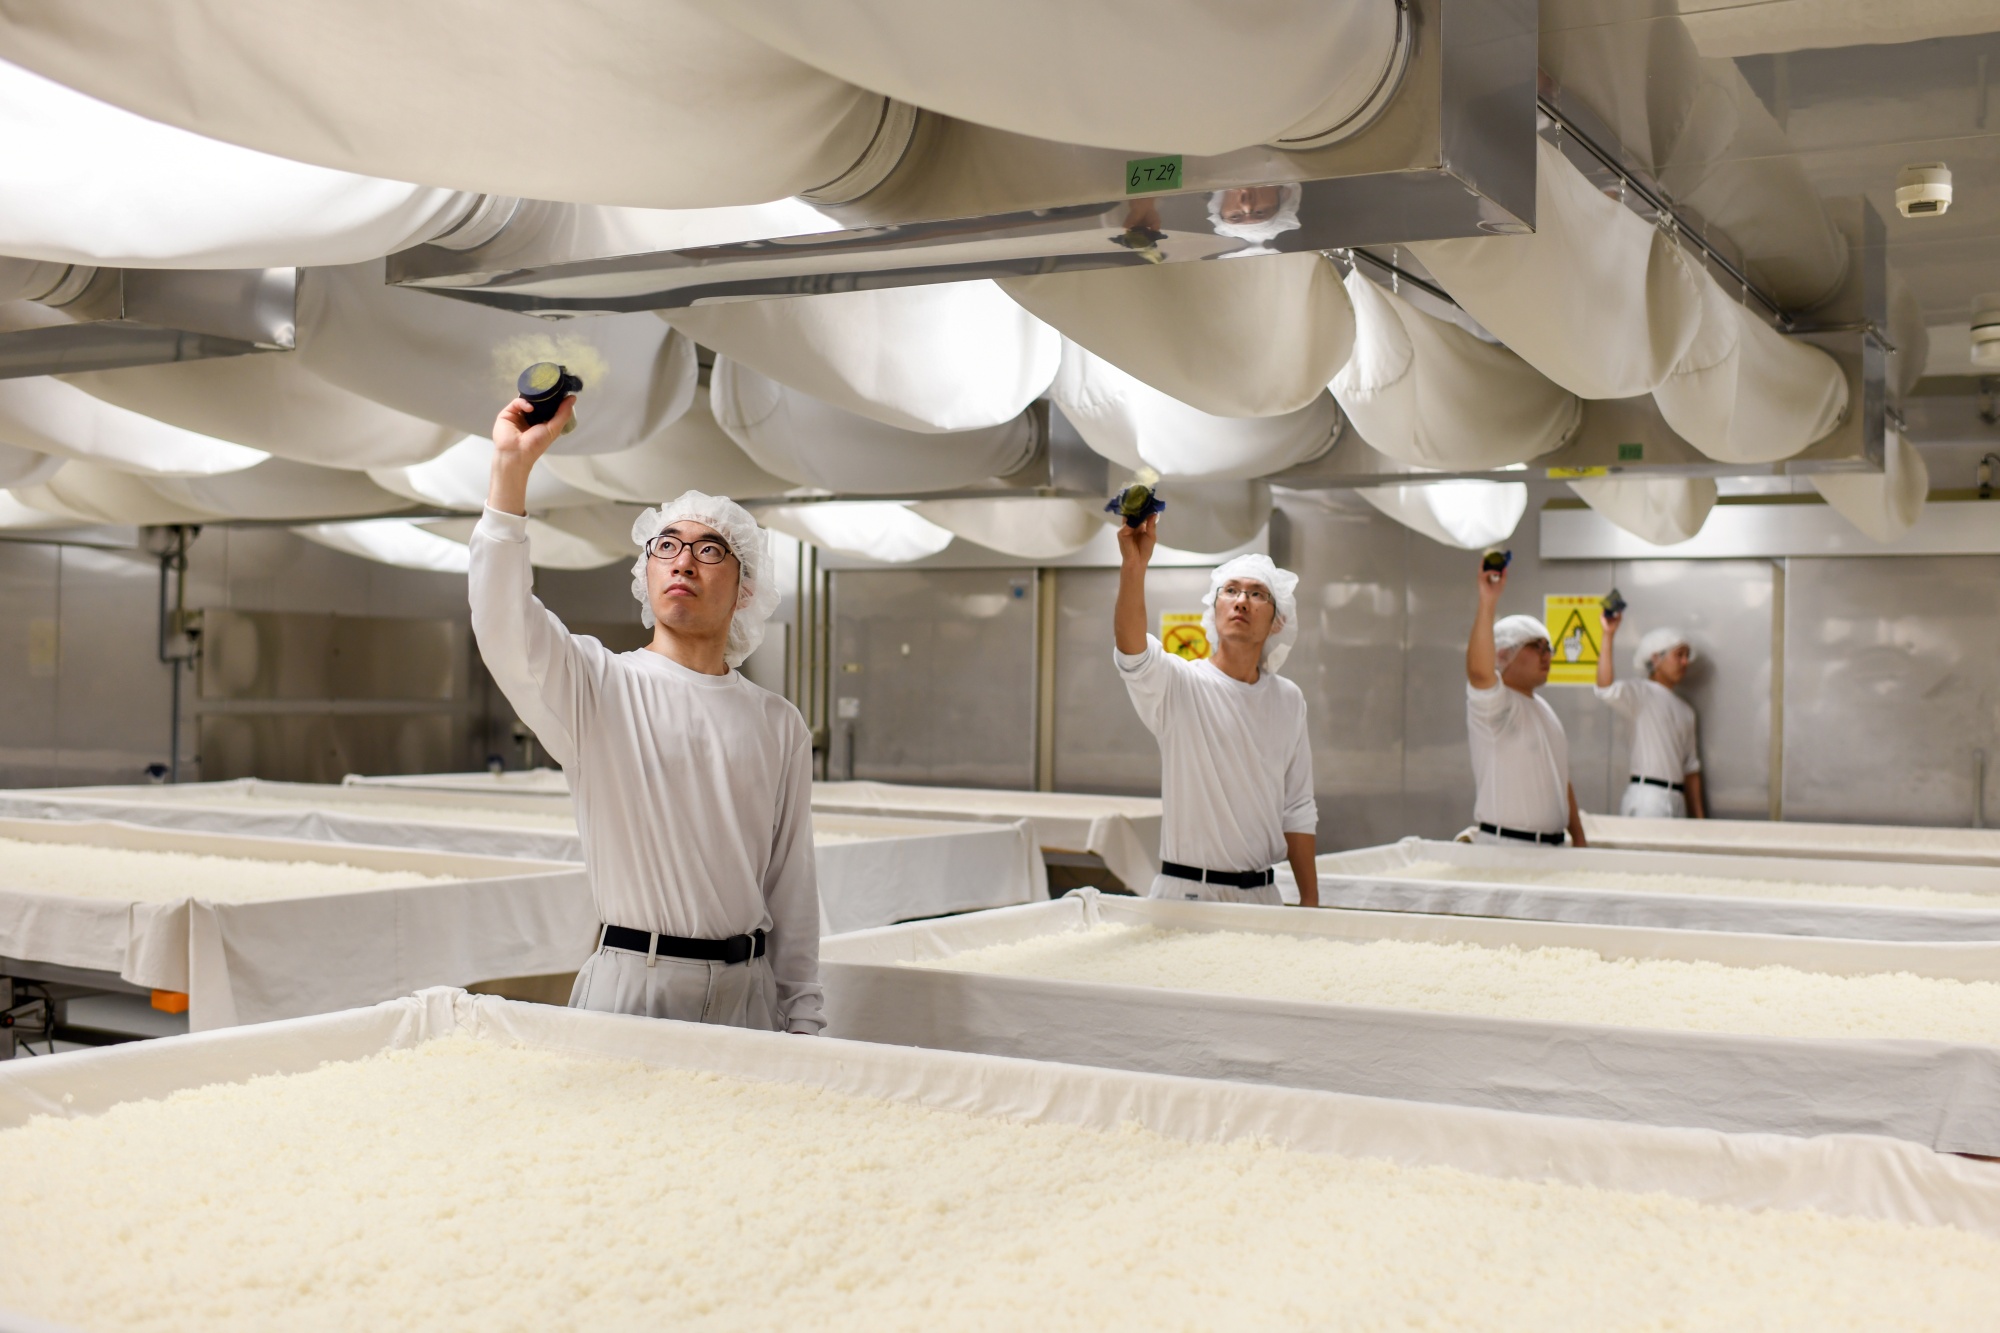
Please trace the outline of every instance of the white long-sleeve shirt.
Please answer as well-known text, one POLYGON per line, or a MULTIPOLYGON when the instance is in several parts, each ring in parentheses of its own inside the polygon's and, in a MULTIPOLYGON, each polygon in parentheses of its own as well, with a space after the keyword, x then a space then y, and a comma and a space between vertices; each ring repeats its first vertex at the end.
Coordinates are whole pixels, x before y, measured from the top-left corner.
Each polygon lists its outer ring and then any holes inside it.
POLYGON ((1165 651, 1152 635, 1139 655, 1114 651, 1115 661, 1140 719, 1158 738, 1162 759, 1162 858, 1208 870, 1239 872, 1262 870, 1286 860, 1285 833, 1315 833, 1318 825, 1304 694, 1294 682, 1264 670, 1255 684, 1244 684, 1205 661, 1190 662, 1165 651))
POLYGON ((472 535, 469 589, 473 630, 487 667, 510 702, 568 774, 590 887, 601 919, 609 924, 689 938, 720 939, 765 929, 782 1022, 788 1030, 815 1032, 824 1026, 818 970, 819 911, 810 815, 811 753, 808 732, 795 706, 732 671, 720 677, 693 671, 650 649, 615 654, 590 637, 573 635, 534 597, 525 518, 488 509, 472 535))
POLYGON ((1524 694, 1498 682, 1488 690, 1467 685, 1468 732, 1476 788, 1475 821, 1523 832, 1552 833, 1564 831, 1568 823, 1568 756, 1566 734, 1553 709, 1536 694, 1524 694))
POLYGON ((1693 707, 1668 688, 1651 679, 1623 679, 1607 687, 1595 687, 1596 696, 1633 723, 1634 732, 1630 755, 1630 774, 1677 784, 1700 769, 1697 744, 1697 716, 1693 707))

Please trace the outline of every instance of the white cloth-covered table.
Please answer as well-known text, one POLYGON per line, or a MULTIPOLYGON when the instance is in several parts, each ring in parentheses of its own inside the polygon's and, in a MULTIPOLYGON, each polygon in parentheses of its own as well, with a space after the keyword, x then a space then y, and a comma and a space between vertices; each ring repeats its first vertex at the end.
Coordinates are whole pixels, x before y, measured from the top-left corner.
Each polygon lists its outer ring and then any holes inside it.
POLYGON ((531 770, 481 771, 450 773, 370 775, 347 774, 341 785, 394 787, 426 790, 486 792, 493 791, 521 791, 568 796, 569 788, 566 776, 560 769, 539 767, 531 770))
POLYGON ((822 934, 833 934, 898 922, 1047 900, 1047 870, 1027 820, 1004 824, 888 818, 816 811, 813 820, 822 934))
POLYGON ((2000 1234, 2000 1176, 1988 1165, 1947 1158, 1891 1139, 1842 1135, 1811 1140, 1579 1120, 842 1041, 557 1009, 437 988, 365 1009, 0 1065, 0 1128, 16 1128, 36 1116, 91 1118, 125 1102, 163 1098, 180 1089, 293 1073, 461 1033, 473 1038, 761 1081, 788 1082, 975 1115, 1113 1130, 1133 1123, 1190 1143, 1258 1138, 1299 1151, 1451 1167, 1502 1179, 1561 1181, 1751 1209, 1792 1208, 2000 1234))
POLYGON ((1586 836, 1592 847, 1665 852, 1687 852, 1973 866, 2000 869, 2000 829, 1992 829, 1720 819, 1686 820, 1644 819, 1586 812, 1583 817, 1586 836))
POLYGON ((0 864, 0 958, 112 973, 135 986, 186 993, 190 1028, 195 1031, 325 1012, 371 1003, 423 986, 576 970, 592 950, 597 923, 580 866, 489 857, 176 831, 112 823, 0 819, 0 837, 291 862, 329 862, 450 877, 446 882, 399 888, 242 902, 213 902, 194 897, 162 902, 24 892, 8 888, 6 867, 0 864))
MULTIPOLYGON (((1345 908, 1676 929, 1898 941, 2000 941, 2000 879, 1984 869, 1942 864, 1896 864, 1883 861, 1789 860, 1777 857, 1605 849, 1461 844, 1408 838, 1394 844, 1318 857, 1322 904, 1345 908), (1557 872, 1718 877, 1823 884, 1917 888, 1992 896, 1993 909, 1822 901, 1791 898, 1634 891, 1628 887, 1584 888, 1539 884, 1408 878, 1388 874, 1423 861, 1494 871, 1557 872)), ((1707 821, 1621 820, 1626 824, 1699 823, 1707 821)))
POLYGON ((1158 872, 1162 804, 1158 798, 924 786, 868 781, 814 782, 812 799, 815 813, 849 813, 1010 823, 1026 819, 1043 851, 1097 854, 1125 886, 1141 893, 1158 872))
POLYGON ((1745 966, 1777 964, 1828 972, 1895 972, 1973 980, 2000 980, 2000 945, 1905 944, 1111 898, 1083 889, 1057 902, 862 932, 821 942, 830 1036, 1516 1111, 1797 1136, 1868 1132, 1907 1139, 1946 1151, 2000 1156, 2000 1047, 1911 1040, 1797 1039, 1514 1019, 953 971, 903 965, 985 946, 1109 922, 1179 929, 1544 947, 1586 947, 1606 957, 1673 958, 1745 966))

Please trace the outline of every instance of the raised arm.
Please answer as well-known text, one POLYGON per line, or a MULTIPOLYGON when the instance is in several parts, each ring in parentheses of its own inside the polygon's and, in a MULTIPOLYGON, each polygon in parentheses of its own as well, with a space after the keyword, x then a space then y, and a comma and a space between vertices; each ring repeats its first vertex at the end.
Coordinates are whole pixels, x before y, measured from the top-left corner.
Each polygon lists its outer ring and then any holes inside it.
POLYGON ((1482 565, 1478 578, 1478 603, 1468 643, 1466 660, 1468 681, 1475 689, 1490 690, 1499 681, 1494 638, 1495 611, 1507 579, 1507 569, 1487 570, 1482 565))
POLYGON ((1622 619, 1622 612, 1606 613, 1603 619, 1603 641, 1596 669, 1596 685, 1600 688, 1609 688, 1615 680, 1614 646, 1615 636, 1622 619))
POLYGON ((1120 577, 1114 613, 1114 641, 1119 652, 1129 655, 1145 652, 1148 629, 1145 584, 1146 570, 1157 542, 1157 513, 1147 517, 1139 528, 1120 525, 1117 536, 1121 557, 1120 577))
POLYGON ((492 435, 495 451, 489 479, 488 507, 503 513, 525 516, 527 512, 527 490, 532 469, 541 457, 568 426, 574 415, 575 397, 566 397, 552 419, 530 427, 524 418, 533 409, 525 399, 515 398, 496 418, 492 435))

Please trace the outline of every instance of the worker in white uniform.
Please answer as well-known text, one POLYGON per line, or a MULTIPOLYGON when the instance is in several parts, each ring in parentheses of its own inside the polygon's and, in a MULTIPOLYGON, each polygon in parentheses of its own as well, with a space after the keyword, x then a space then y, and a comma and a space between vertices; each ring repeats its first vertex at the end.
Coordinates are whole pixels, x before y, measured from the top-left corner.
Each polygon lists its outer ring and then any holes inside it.
POLYGON ((1694 657, 1685 635, 1671 628, 1656 628, 1643 636, 1635 656, 1640 679, 1615 680, 1614 641, 1623 613, 1605 616, 1603 649, 1598 662, 1595 694, 1633 724, 1629 782, 1620 800, 1620 815, 1653 818, 1705 817, 1698 750, 1697 716, 1693 707, 1676 694, 1694 657))
POLYGON ((1548 680, 1554 650, 1547 626, 1531 616, 1513 615, 1495 622, 1495 611, 1506 582, 1506 571, 1482 568, 1478 588, 1478 606, 1467 647, 1467 720, 1476 791, 1473 842, 1561 845, 1566 835, 1573 846, 1585 846, 1580 814, 1569 776, 1567 740, 1563 726, 1550 705, 1536 693, 1548 680))
POLYGON ((655 636, 645 648, 614 654, 592 637, 572 635, 533 595, 526 501, 530 471, 572 418, 573 398, 547 424, 527 425, 528 403, 517 398, 496 419, 488 504, 471 538, 470 591, 473 627, 483 659, 503 692, 569 777, 591 893, 602 925, 569 999, 573 1007, 813 1035, 824 1026, 818 970, 819 910, 810 815, 811 752, 807 729, 792 703, 749 682, 736 669, 757 645, 779 596, 765 534, 733 501, 692 491, 638 517, 632 537, 642 549, 633 569, 633 591, 655 636))
POLYGON ((1210 655, 1194 662, 1167 652, 1148 628, 1144 575, 1157 541, 1157 514, 1138 527, 1120 526, 1121 572, 1114 617, 1115 663, 1140 718, 1158 739, 1162 760, 1162 871, 1149 888, 1153 898, 1279 904, 1273 865, 1288 860, 1304 906, 1319 906, 1314 854, 1317 819, 1304 695, 1296 684, 1276 674, 1297 636, 1296 574, 1278 568, 1264 555, 1242 555, 1214 569, 1202 607, 1210 655))

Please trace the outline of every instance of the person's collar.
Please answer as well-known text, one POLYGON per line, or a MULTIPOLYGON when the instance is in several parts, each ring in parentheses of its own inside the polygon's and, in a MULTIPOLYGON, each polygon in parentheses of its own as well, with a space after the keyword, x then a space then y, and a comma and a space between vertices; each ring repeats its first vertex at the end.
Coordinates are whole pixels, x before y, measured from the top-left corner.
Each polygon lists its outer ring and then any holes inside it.
POLYGON ((628 654, 653 667, 686 677, 692 681, 719 686, 731 683, 738 674, 735 668, 726 667, 722 673, 716 674, 698 670, 671 657, 648 644, 628 654))

